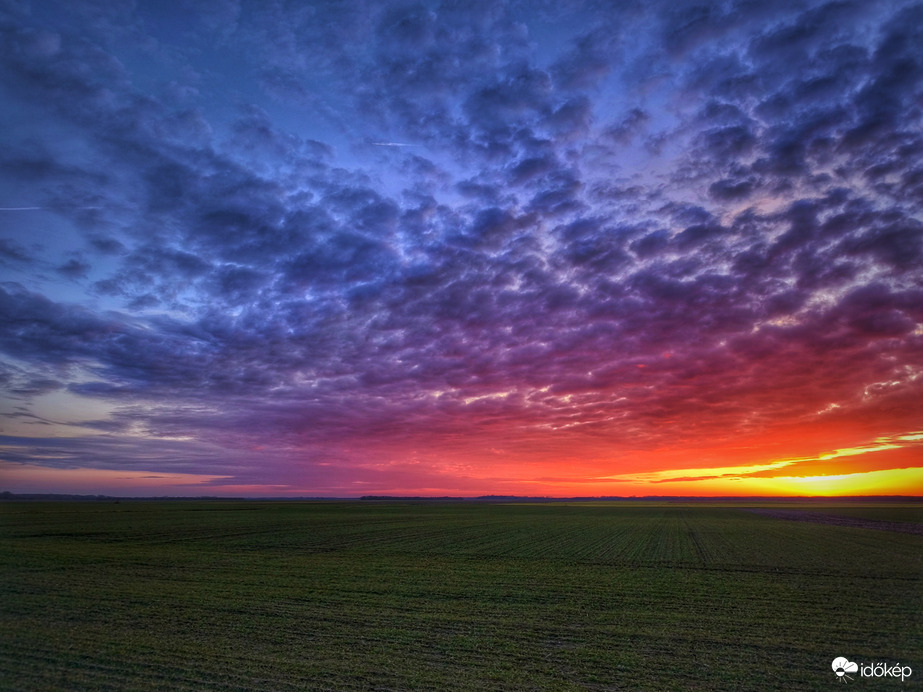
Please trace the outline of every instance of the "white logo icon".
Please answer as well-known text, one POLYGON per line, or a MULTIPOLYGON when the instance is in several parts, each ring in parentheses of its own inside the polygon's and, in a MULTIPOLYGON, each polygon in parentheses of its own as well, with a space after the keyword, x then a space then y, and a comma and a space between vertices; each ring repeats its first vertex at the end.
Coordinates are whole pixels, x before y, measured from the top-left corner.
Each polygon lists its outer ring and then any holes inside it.
POLYGON ((832 663, 832 668, 838 678, 838 681, 844 682, 854 679, 846 673, 854 673, 858 672, 858 663, 848 661, 845 657, 836 657, 832 663))

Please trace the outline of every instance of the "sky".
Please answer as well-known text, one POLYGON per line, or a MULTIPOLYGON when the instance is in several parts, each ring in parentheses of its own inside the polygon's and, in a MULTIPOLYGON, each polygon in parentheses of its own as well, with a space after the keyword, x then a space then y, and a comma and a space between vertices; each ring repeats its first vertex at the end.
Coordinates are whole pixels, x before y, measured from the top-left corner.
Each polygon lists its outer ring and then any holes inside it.
POLYGON ((259 0, 42 0, 0 1, 0 491, 150 496, 530 495, 534 496, 923 494, 923 4, 910 1, 526 1, 362 2, 259 0))

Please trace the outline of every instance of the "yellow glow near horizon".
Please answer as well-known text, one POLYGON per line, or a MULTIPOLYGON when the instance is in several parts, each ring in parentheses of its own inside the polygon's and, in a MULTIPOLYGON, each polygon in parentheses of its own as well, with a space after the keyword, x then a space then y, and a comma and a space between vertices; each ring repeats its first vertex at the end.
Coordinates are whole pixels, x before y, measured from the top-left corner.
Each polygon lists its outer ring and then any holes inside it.
POLYGON ((798 477, 780 477, 752 479, 753 483, 770 491, 781 494, 830 496, 845 495, 903 495, 917 495, 923 492, 923 468, 890 469, 838 475, 798 477))
POLYGON ((688 480, 679 479, 657 483, 638 483, 644 493, 653 495, 758 496, 762 495, 799 496, 896 495, 923 495, 923 467, 910 468, 892 469, 823 476, 805 476, 747 477, 734 476, 688 480))
POLYGON ((867 446, 851 448, 838 449, 833 452, 819 455, 813 458, 799 459, 796 461, 807 461, 818 460, 822 461, 847 456, 852 456, 879 451, 884 451, 890 449, 896 449, 904 446, 890 443, 885 443, 874 446, 867 446))
POLYGON ((838 449, 814 456, 793 458, 760 464, 737 466, 677 469, 615 475, 599 477, 600 481, 608 480, 626 482, 668 484, 672 482, 697 483, 727 481, 738 483, 745 481, 759 482, 764 485, 770 481, 783 479, 828 478, 843 478, 891 471, 875 471, 825 475, 797 476, 752 477, 753 474, 780 469, 806 462, 829 461, 844 457, 856 456, 870 453, 902 448, 908 446, 897 442, 913 442, 923 439, 923 433, 913 432, 898 436, 878 438, 873 444, 838 449))
POLYGON ((784 467, 808 459, 800 459, 796 460, 788 460, 764 464, 759 464, 744 466, 714 467, 706 468, 694 468, 623 474, 600 477, 598 480, 633 481, 644 483, 663 483, 672 481, 691 480, 717 480, 728 477, 741 477, 755 473, 784 467))

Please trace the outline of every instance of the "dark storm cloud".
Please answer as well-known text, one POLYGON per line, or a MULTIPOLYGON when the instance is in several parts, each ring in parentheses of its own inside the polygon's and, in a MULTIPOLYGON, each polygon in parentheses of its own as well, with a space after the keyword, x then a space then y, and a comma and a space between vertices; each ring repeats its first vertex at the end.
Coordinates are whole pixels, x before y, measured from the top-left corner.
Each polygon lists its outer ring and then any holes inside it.
MULTIPOLYGON (((108 420, 81 422, 96 431, 194 438, 204 444, 291 449, 315 445, 344 464, 343 440, 433 445, 500 434, 526 446, 544 434, 646 447, 701 435, 734 436, 813 416, 830 404, 899 425, 919 409, 893 414, 919 387, 919 271, 923 250, 920 216, 918 7, 804 3, 784 10, 754 3, 636 8, 619 17, 600 7, 551 39, 539 34, 533 14, 500 4, 228 4, 197 19, 207 30, 201 53, 160 36, 142 49, 172 70, 173 89, 146 87, 150 76, 97 30, 106 13, 82 3, 78 28, 22 18, 4 23, 3 91, 50 136, 18 143, 0 161, 2 180, 29 190, 83 234, 80 246, 48 251, 44 266, 90 292, 71 303, 35 287, 5 284, 0 295, 0 350, 30 370, 15 381, 22 398, 54 391, 106 401, 117 409, 108 420), (245 45, 238 93, 220 97, 214 70, 227 45, 245 45), (296 131, 303 119, 318 131, 296 131)), ((36 254, 24 233, 3 238, 0 255, 11 266, 34 262, 36 254)), ((152 30, 127 9, 108 18, 123 36, 152 30)), ((80 462, 118 447, 70 441, 80 462)))

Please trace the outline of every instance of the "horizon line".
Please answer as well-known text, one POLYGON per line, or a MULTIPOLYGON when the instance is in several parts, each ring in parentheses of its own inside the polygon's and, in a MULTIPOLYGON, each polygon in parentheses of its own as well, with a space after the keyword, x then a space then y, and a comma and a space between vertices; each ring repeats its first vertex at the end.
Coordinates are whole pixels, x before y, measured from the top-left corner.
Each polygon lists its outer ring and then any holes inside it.
POLYGON ((55 493, 15 493, 8 491, 0 491, 0 501, 33 500, 134 501, 309 501, 377 502, 398 501, 445 501, 468 502, 540 501, 547 502, 635 501, 809 501, 879 500, 898 501, 923 501, 923 495, 887 494, 863 495, 668 495, 618 496, 614 495, 582 496, 483 495, 471 496, 437 495, 376 495, 346 496, 324 495, 278 496, 164 495, 155 496, 55 493))

